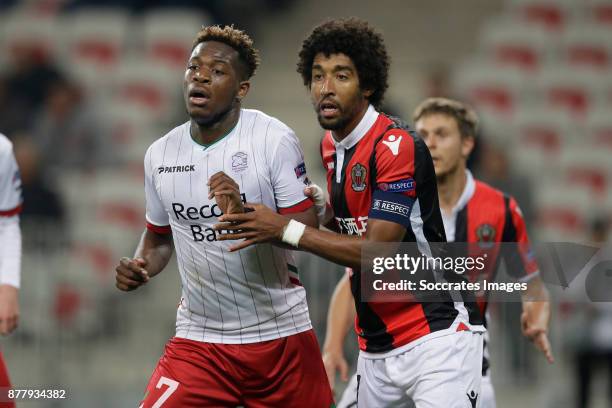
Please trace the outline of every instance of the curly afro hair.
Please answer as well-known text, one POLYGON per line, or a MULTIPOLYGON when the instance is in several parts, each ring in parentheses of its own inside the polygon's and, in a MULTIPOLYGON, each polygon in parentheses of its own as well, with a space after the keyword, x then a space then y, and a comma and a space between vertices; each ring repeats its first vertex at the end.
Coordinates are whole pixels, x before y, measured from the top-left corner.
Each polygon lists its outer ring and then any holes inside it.
POLYGON ((355 18, 329 20, 314 28, 311 34, 303 42, 296 71, 301 74, 305 86, 310 87, 313 61, 317 54, 322 53, 326 56, 342 53, 350 57, 357 70, 362 90, 368 89, 373 92, 368 101, 376 107, 380 107, 388 86, 388 80, 390 60, 381 34, 374 30, 366 21, 355 18))
POLYGON ((192 50, 200 43, 208 41, 217 41, 225 44, 231 47, 237 51, 241 61, 244 65, 246 79, 252 78, 260 62, 258 50, 254 48, 252 39, 243 31, 234 28, 233 25, 229 26, 224 26, 214 25, 204 27, 198 32, 192 46, 192 50))

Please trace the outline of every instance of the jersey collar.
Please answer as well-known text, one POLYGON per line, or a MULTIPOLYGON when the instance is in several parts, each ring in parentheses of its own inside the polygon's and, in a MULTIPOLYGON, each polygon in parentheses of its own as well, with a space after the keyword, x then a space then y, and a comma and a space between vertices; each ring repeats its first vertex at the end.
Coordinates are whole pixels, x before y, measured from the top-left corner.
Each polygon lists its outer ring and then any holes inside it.
POLYGON ((353 130, 349 135, 340 141, 336 141, 336 140, 333 136, 333 131, 332 134, 332 139, 336 148, 341 147, 346 150, 350 149, 355 145, 365 136, 375 123, 378 118, 379 113, 375 109, 370 103, 366 112, 363 117, 359 123, 353 130))
POLYGON ((467 169, 465 170, 466 176, 466 183, 463 191, 457 202, 453 208, 451 212, 454 214, 462 210, 467 204, 472 197, 474 193, 475 189, 475 182, 472 173, 467 169))

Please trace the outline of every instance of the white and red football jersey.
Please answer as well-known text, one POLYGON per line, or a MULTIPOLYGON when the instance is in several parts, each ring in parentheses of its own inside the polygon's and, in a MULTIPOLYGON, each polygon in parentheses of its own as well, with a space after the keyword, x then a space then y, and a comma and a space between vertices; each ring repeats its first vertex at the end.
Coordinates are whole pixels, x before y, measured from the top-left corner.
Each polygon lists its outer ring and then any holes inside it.
POLYGON ((238 123, 229 134, 210 146, 199 145, 190 137, 190 122, 179 126, 151 145, 145 156, 146 219, 148 228, 158 233, 172 233, 182 282, 182 297, 177 313, 176 336, 199 341, 234 344, 260 342, 291 335, 311 329, 305 291, 301 285, 292 252, 269 244, 259 244, 234 253, 227 250, 234 242, 217 241, 217 234, 212 228, 222 214, 214 199, 208 199, 208 179, 221 170, 238 182, 243 201, 263 204, 282 213, 301 212, 313 205, 303 192, 307 179, 302 148, 293 131, 281 122, 259 111, 242 109, 238 123))
POLYGON ((18 288, 20 283, 21 245, 21 236, 19 226, 19 219, 18 215, 21 210, 22 197, 21 190, 21 181, 18 168, 13 151, 13 145, 4 135, 0 134, 0 284, 9 284, 18 288))

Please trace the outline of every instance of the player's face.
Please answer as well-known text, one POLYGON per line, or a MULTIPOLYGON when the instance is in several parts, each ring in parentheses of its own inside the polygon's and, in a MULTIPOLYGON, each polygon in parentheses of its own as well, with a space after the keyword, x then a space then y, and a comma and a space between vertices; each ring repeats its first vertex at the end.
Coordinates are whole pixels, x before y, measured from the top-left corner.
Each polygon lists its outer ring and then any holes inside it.
POLYGON ((421 117, 416 123, 416 129, 425 142, 429 149, 433 160, 436 176, 440 178, 452 173, 461 167, 465 167, 466 161, 473 147, 473 138, 469 137, 462 138, 456 119, 448 115, 439 113, 433 113, 421 117))
POLYGON ((371 95, 371 91, 365 91, 361 89, 357 70, 350 58, 344 54, 332 54, 328 56, 320 52, 315 57, 313 61, 311 81, 310 83, 311 99, 320 124, 324 129, 338 131, 346 130, 351 131, 357 124, 363 111, 368 104, 367 98, 371 95))
POLYGON ((200 125, 209 125, 216 122, 221 118, 231 109, 237 105, 237 97, 245 95, 248 88, 248 81, 240 82, 239 62, 238 52, 231 47, 223 43, 215 41, 207 41, 197 45, 192 52, 184 75, 183 90, 188 115, 200 125), (246 90, 243 85, 247 83, 246 90))

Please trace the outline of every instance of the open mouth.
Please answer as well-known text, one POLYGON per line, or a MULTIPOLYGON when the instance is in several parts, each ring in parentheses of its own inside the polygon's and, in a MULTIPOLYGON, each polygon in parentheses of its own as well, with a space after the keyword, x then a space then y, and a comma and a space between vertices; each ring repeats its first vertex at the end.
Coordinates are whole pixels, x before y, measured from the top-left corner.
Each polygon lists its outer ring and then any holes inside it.
POLYGON ((338 105, 332 102, 322 102, 319 106, 319 110, 322 116, 326 118, 330 118, 335 116, 339 114, 340 109, 339 109, 338 105))
POLYGON ((204 105, 208 102, 210 98, 209 94, 203 91, 204 90, 194 89, 189 92, 189 102, 193 105, 200 106, 204 105))

